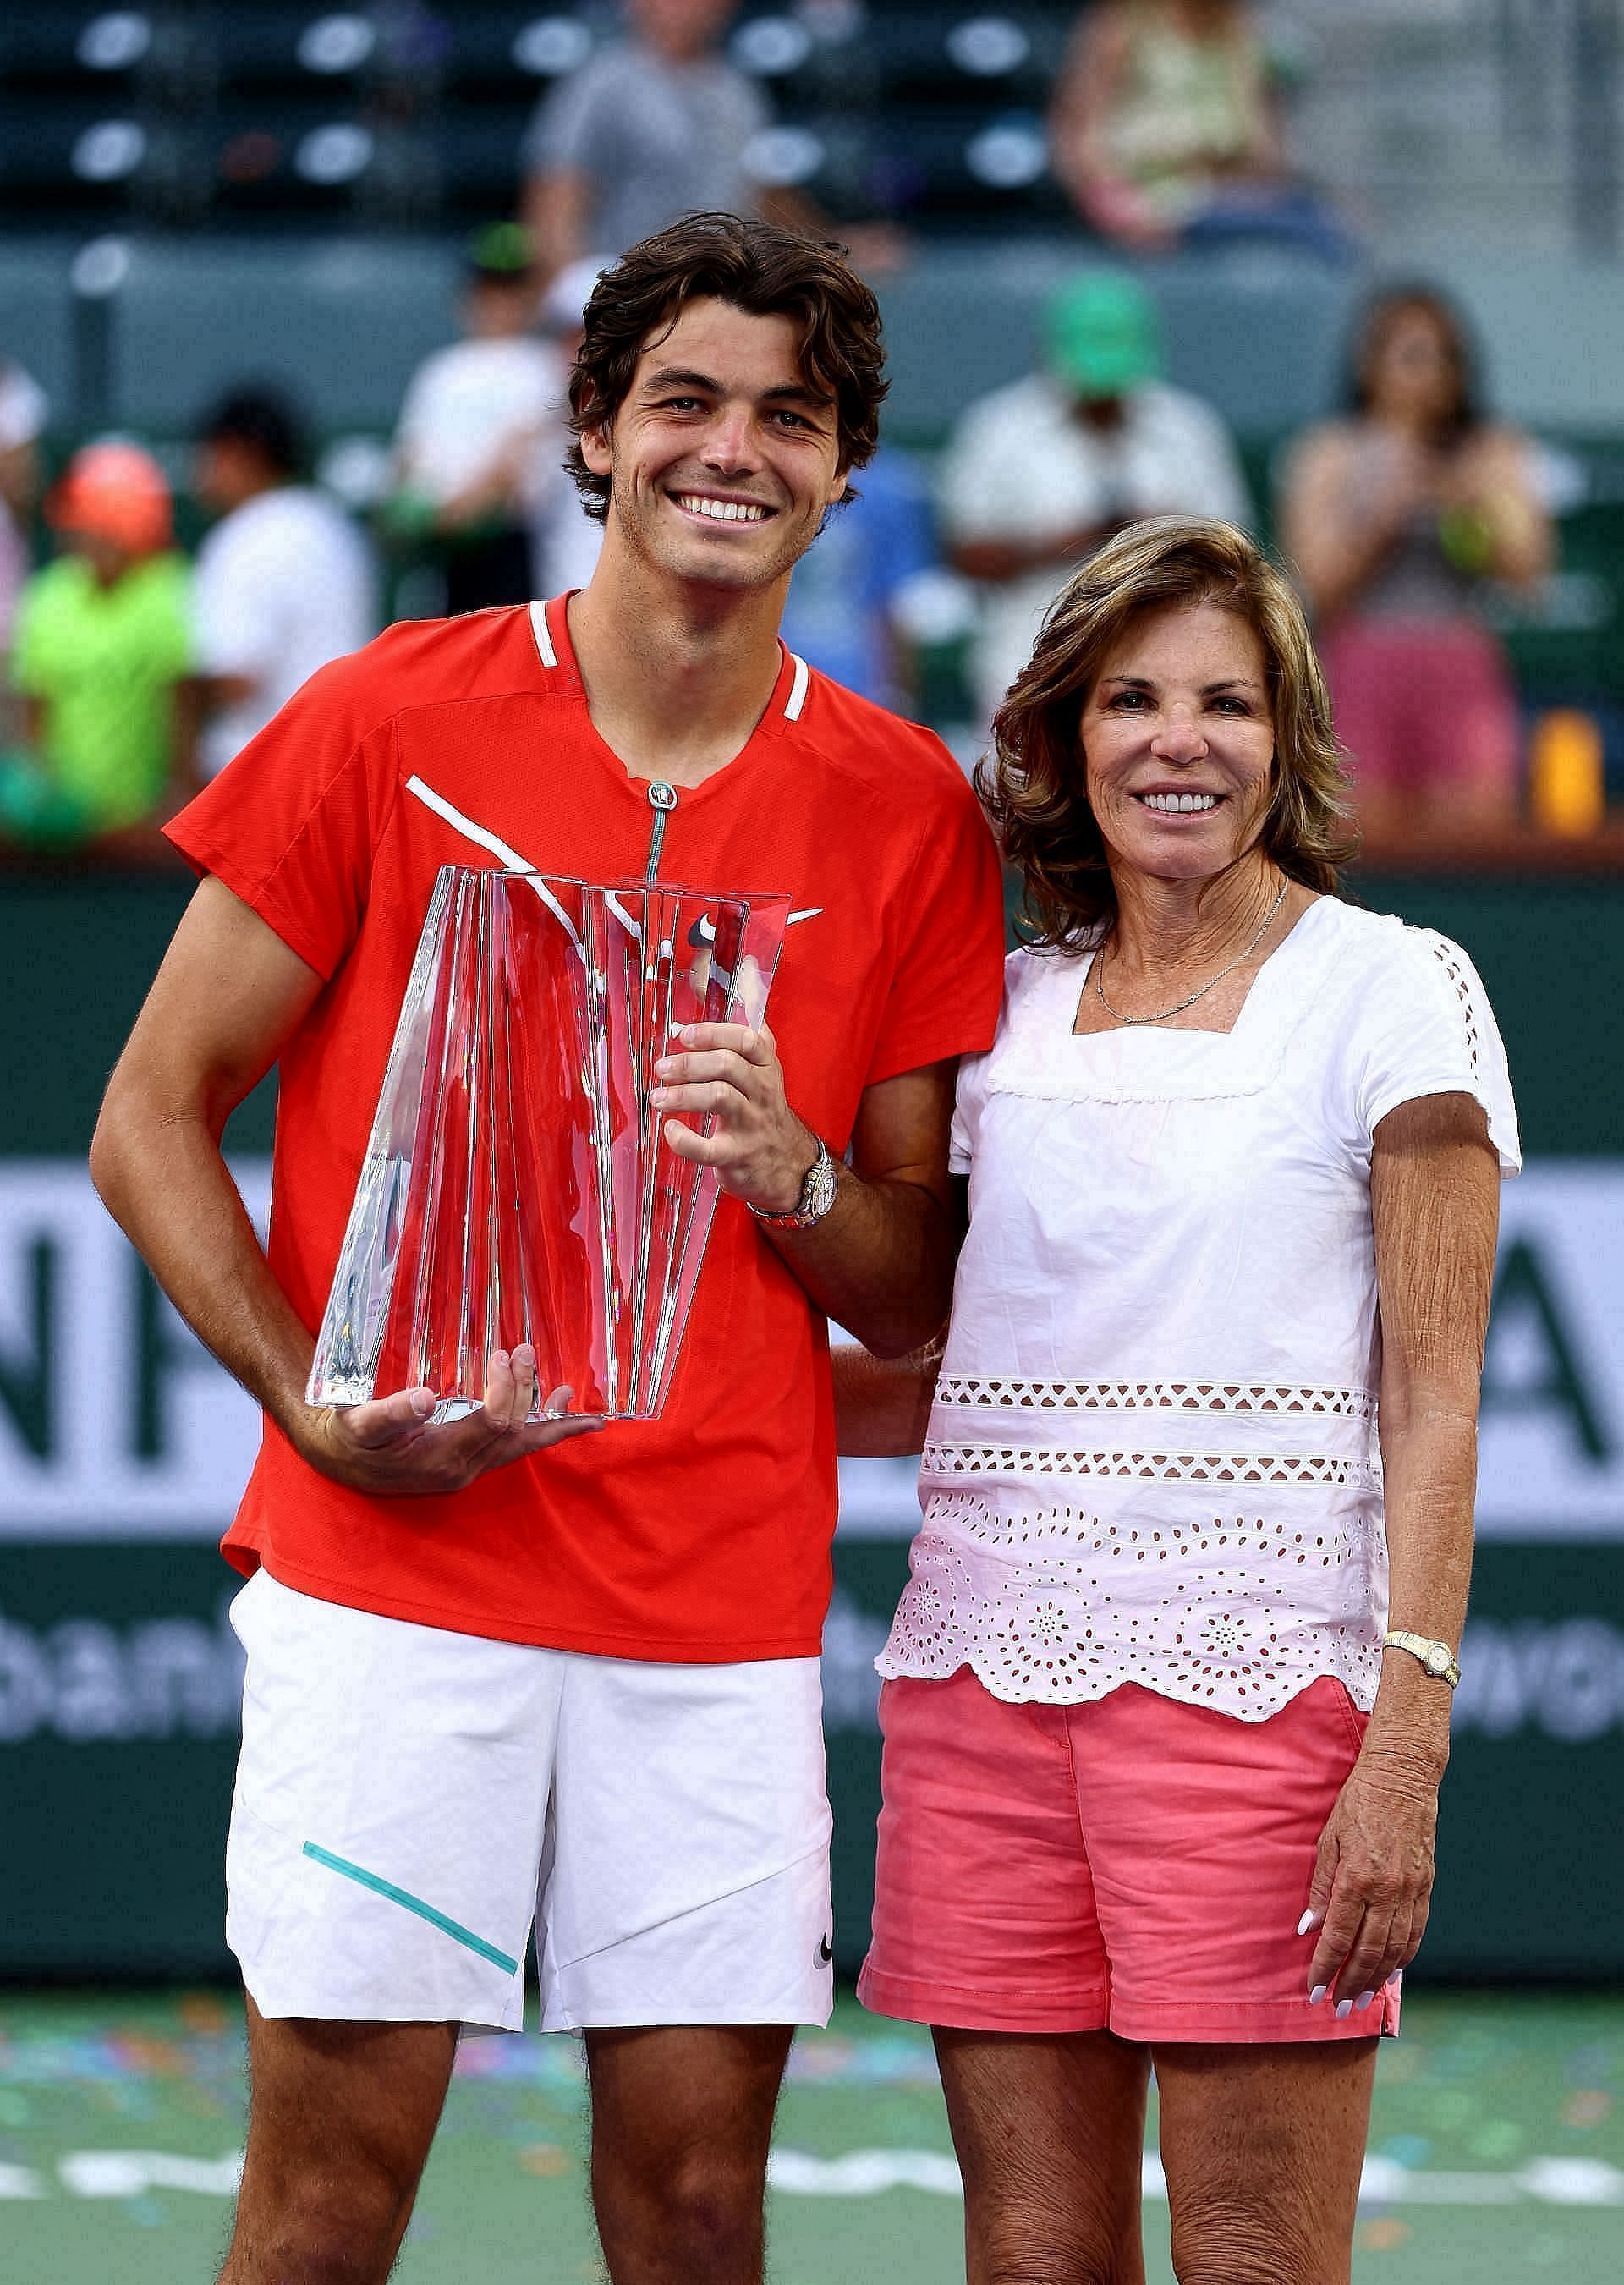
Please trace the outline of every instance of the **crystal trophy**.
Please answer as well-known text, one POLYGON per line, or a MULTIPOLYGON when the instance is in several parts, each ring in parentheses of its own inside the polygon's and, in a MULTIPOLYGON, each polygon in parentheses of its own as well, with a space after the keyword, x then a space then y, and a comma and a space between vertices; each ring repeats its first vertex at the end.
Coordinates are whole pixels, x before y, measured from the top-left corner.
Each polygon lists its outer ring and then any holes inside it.
POLYGON ((658 1418, 668 1394, 717 1204, 716 1174, 673 1153, 649 1097, 655 1063, 687 1023, 760 1023, 788 918, 788 900, 637 881, 598 885, 524 871, 447 866, 440 870, 414 960, 307 1386, 311 1403, 352 1405, 405 1386, 428 1386, 439 1399, 435 1419, 459 1418, 481 1405, 490 1354, 529 1341, 537 1352, 537 1418, 549 1392, 569 1384, 570 1411, 629 1420, 658 1418))

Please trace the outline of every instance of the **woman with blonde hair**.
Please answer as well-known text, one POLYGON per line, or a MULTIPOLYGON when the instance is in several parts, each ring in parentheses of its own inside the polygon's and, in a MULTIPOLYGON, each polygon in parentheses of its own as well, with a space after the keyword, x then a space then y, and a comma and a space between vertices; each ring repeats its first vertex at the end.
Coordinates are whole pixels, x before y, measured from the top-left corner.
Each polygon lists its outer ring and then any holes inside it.
POLYGON ((1091 558, 1059 600, 999 717, 984 790, 1025 891, 1029 942, 1011 956, 996 1044, 961 1070, 953 1166, 968 1181, 969 1225, 944 1351, 894 1366, 851 1353, 838 1381, 843 1450, 922 1451, 922 1525, 882 1669, 885 1763, 873 1944, 859 1991, 871 2008, 932 2024, 965 2187, 970 2285, 1043 2277, 1142 2280, 1138 2198, 1148 2081, 1154 2068, 1179 2278, 1319 2285, 1346 2278, 1378 2035, 1398 2030, 1400 1974, 1422 1940, 1470 1560, 1477 1403, 1502 1176, 1518 1166, 1516 1120, 1500 1041, 1471 962, 1449 940, 1341 900, 1345 785, 1323 682, 1291 586, 1242 532, 1209 521, 1165 517, 1127 529, 1091 558))

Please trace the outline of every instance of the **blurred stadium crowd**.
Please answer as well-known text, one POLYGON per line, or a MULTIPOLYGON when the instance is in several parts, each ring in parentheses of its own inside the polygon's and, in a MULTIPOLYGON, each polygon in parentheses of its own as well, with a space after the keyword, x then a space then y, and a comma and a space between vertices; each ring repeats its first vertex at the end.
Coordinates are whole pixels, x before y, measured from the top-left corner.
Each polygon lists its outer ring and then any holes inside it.
MULTIPOLYGON (((1604 833, 1614 701, 1557 632, 1597 633, 1597 608, 1559 577, 1597 487, 1573 450, 1495 417, 1466 315, 1431 283, 1389 280, 1381 202, 1306 165, 1296 102, 1314 59, 1287 15, 1239 0, 1129 0, 961 10, 839 0, 740 11, 726 0, 632 0, 551 12, 391 0, 341 14, 279 4, 95 11, 33 0, 0 28, 0 232, 52 231, 82 316, 71 401, 57 402, 0 315, 0 849, 150 854, 156 823, 232 756, 309 673, 393 618, 514 601, 583 584, 597 543, 562 467, 564 386, 592 279, 625 246, 686 209, 724 207, 840 235, 886 304, 946 236, 996 273, 1001 233, 1041 233, 1048 254, 1029 371, 984 389, 941 357, 939 433, 889 442, 795 576, 784 635, 817 668, 942 730, 969 765, 1051 598, 1087 550, 1127 520, 1169 510, 1224 514, 1279 540, 1314 610, 1370 840, 1604 833), (96 306, 126 275, 131 240, 86 226, 224 243, 319 226, 397 239, 402 295, 428 232, 460 245, 458 334, 416 365, 389 436, 335 452, 319 381, 302 372, 294 312, 275 374, 245 363, 192 408, 184 437, 98 417, 96 306), (1225 372, 1244 351, 1218 291, 1198 346, 1199 389, 1171 381, 1160 280, 1241 261, 1300 296, 1332 279, 1345 334, 1342 381, 1293 434, 1236 439, 1225 372)), ((1608 251, 1592 169, 1574 192, 1581 246, 1608 251)), ((1592 20, 1618 12, 1560 0, 1577 75, 1592 20)), ((359 311, 349 354, 369 354, 359 311)))

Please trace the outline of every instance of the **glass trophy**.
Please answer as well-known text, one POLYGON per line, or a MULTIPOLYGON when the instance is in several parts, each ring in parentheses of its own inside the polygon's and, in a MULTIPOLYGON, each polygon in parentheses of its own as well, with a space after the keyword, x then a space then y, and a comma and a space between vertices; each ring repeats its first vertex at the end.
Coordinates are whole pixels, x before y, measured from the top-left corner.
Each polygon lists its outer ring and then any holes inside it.
POLYGON ((717 1176, 671 1151, 648 1092, 679 1026, 697 1022, 760 1023, 788 918, 788 898, 732 894, 640 881, 598 885, 523 871, 447 866, 441 869, 418 946, 307 1387, 311 1403, 352 1405, 411 1386, 435 1391, 437 1419, 459 1418, 481 1405, 490 1354, 529 1341, 537 1350, 537 1417, 548 1393, 568 1383, 570 1411, 632 1420, 659 1417, 670 1387, 716 1207, 717 1176))

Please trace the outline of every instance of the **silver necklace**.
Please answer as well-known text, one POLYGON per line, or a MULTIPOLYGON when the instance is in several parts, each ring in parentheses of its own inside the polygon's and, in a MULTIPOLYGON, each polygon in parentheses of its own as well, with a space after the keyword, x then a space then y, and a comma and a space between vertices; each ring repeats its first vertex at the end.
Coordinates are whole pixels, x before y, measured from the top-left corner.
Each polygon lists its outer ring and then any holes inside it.
POLYGON ((1094 988, 1101 1005, 1115 1021, 1126 1026, 1142 1026, 1160 1023, 1194 1004, 1220 981, 1245 961, 1264 936, 1275 916, 1290 885, 1290 878, 1283 879, 1280 889, 1262 923, 1238 954, 1188 997, 1156 1015, 1134 1017, 1115 1009, 1107 1000, 1102 988, 1102 955, 1095 961, 1094 988))

